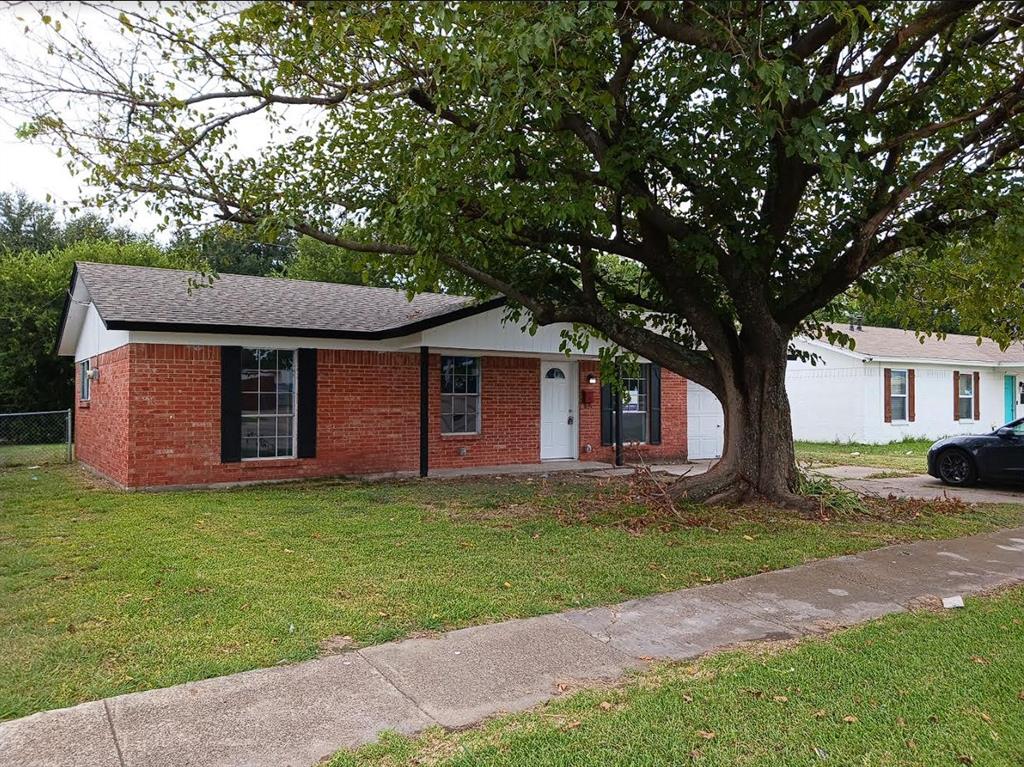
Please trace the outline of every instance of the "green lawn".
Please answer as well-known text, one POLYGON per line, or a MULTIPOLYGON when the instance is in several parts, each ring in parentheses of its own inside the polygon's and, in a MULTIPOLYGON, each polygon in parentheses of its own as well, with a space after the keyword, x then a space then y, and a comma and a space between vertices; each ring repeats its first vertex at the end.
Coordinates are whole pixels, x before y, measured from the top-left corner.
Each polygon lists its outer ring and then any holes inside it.
POLYGON ((334 757, 330 767, 417 765, 509 765, 593 767, 679 765, 785 767, 822 764, 894 767, 899 765, 1019 767, 1024 760, 1024 590, 1020 589, 995 597, 970 599, 965 610, 897 615, 823 639, 809 640, 788 650, 738 651, 707 658, 693 664, 668 666, 643 675, 623 687, 578 693, 529 713, 499 718, 475 730, 449 734, 434 729, 413 740, 387 735, 380 744, 334 757))
POLYGON ((695 510, 700 526, 656 525, 640 529, 619 523, 642 512, 590 478, 552 482, 533 480, 414 481, 385 483, 329 482, 256 487, 237 490, 125 494, 91 481, 71 467, 0 470, 0 719, 91 699, 313 657, 327 637, 348 636, 355 645, 381 642, 419 631, 439 630, 604 603, 793 565, 809 559, 873 548, 895 540, 959 535, 1022 522, 1024 510, 1017 506, 937 511, 910 509, 903 521, 837 517, 826 523, 808 521, 770 510, 695 510))
POLYGON ((847 465, 873 467, 885 470, 913 473, 925 473, 927 469, 927 453, 933 442, 932 440, 907 440, 885 444, 795 442, 795 446, 798 460, 819 465, 847 465))
POLYGON ((0 445, 0 469, 16 466, 25 466, 67 463, 67 444, 61 443, 45 443, 47 444, 23 445, 0 445))

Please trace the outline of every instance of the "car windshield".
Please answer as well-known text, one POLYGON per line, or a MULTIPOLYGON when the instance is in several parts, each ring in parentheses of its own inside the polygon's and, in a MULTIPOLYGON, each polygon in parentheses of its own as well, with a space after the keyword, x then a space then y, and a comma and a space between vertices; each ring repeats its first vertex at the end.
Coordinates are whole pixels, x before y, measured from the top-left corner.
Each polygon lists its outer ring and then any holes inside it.
POLYGON ((1009 429, 1019 436, 1024 436, 1024 418, 1022 418, 1007 424, 1000 429, 1009 429))

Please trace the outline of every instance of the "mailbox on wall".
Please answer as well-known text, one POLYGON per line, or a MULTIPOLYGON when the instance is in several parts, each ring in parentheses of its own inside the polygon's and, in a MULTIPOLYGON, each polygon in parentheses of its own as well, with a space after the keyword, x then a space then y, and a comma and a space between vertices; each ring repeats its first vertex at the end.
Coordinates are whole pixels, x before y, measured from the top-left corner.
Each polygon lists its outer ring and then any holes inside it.
POLYGON ((581 400, 582 404, 587 405, 593 404, 594 400, 594 391, 590 389, 585 389, 581 391, 581 400))

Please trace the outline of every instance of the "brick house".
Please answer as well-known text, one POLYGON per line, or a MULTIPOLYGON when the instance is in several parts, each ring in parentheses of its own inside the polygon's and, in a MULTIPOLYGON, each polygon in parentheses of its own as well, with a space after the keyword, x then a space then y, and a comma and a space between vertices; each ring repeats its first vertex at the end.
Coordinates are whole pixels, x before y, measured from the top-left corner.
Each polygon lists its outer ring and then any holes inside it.
POLYGON ((76 361, 75 450, 80 463, 125 488, 188 486, 386 472, 428 475, 432 469, 505 465, 563 460, 614 461, 617 423, 627 458, 637 449, 650 459, 679 459, 720 450, 722 427, 707 404, 708 391, 652 364, 642 364, 639 377, 628 381, 629 401, 619 402, 599 380, 598 343, 568 355, 561 350, 563 325, 542 326, 533 336, 504 319, 503 301, 420 293, 410 302, 403 292, 388 289, 224 274, 211 286, 189 289, 192 272, 79 262, 73 273, 59 332, 58 352, 76 361), (696 435, 688 427, 688 410, 695 411, 701 426, 696 435))

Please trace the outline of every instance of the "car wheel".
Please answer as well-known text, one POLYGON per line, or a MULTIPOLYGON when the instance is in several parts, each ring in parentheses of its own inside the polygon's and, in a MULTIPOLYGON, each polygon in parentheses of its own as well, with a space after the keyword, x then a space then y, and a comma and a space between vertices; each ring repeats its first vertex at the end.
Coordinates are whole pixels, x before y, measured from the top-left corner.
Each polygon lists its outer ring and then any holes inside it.
POLYGON ((963 487, 973 485, 977 479, 977 473, 972 459, 965 451, 958 449, 948 449, 941 454, 938 459, 938 471, 940 480, 948 485, 963 487))

